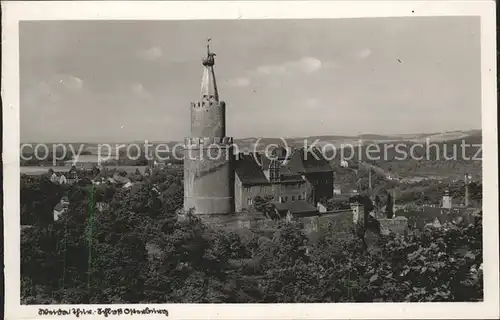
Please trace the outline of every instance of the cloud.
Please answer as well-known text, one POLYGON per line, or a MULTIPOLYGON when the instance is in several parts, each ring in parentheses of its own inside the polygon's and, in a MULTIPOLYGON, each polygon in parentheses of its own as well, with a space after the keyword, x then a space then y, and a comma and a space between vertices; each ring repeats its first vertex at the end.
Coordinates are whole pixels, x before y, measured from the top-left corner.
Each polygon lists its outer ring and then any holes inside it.
POLYGON ((281 64, 269 65, 265 65, 259 66, 256 70, 257 73, 266 75, 270 75, 285 74, 302 72, 303 73, 311 73, 319 70, 322 66, 322 62, 314 57, 304 57, 299 60, 295 61, 288 61, 281 64))
POLYGON ((332 61, 328 61, 323 63, 322 64, 322 68, 325 69, 336 69, 341 67, 341 66, 338 62, 332 61))
POLYGON ((57 74, 50 79, 44 83, 44 87, 48 89, 49 92, 58 91, 62 91, 79 92, 83 89, 84 85, 84 81, 81 79, 75 76, 67 74, 57 74))
POLYGON ((61 90, 57 90, 56 84, 59 82, 55 81, 43 81, 34 86, 32 90, 29 90, 29 94, 27 95, 28 101, 35 103, 40 99, 47 99, 51 102, 55 102, 59 101, 63 98, 60 93, 61 90))
MULTIPOLYGON (((254 80, 259 78, 259 76, 276 76, 285 75, 302 74, 313 73, 323 68, 336 68, 339 66, 334 62, 330 62, 322 63, 319 59, 312 57, 306 57, 293 61, 287 61, 280 64, 273 64, 261 65, 244 73, 246 75, 227 80, 228 85, 235 87, 246 87, 254 80)), ((281 79, 277 86, 282 86, 281 79)), ((271 77, 268 81, 272 81, 271 77)))
POLYGON ((287 71, 287 69, 285 65, 262 65, 264 66, 259 66, 256 71, 261 74, 267 74, 265 75, 275 74, 279 74, 286 73, 287 71))
POLYGON ((157 47, 151 47, 151 48, 144 50, 140 51, 139 54, 140 57, 145 60, 153 61, 158 59, 162 57, 163 54, 161 49, 157 47))
POLYGON ((135 83, 131 85, 132 93, 137 97, 144 99, 148 99, 152 98, 152 97, 151 93, 146 90, 142 84, 138 83, 135 83))
POLYGON ((233 87, 245 87, 249 85, 250 84, 250 80, 248 78, 244 77, 237 77, 239 78, 234 78, 230 79, 227 81, 228 85, 232 86, 233 87))
POLYGON ((302 71, 307 73, 314 72, 318 70, 322 67, 322 62, 319 60, 315 58, 311 57, 304 57, 299 61, 292 64, 302 71))
POLYGON ((310 108, 315 108, 319 106, 319 101, 315 98, 310 98, 306 99, 306 106, 310 108))
POLYGON ((78 77, 72 75, 66 74, 57 74, 47 79, 42 81, 34 85, 33 89, 30 95, 34 99, 47 99, 51 102, 56 102, 62 100, 70 94, 77 94, 81 92, 84 88, 84 81, 78 77))
POLYGON ((370 49, 366 48, 358 51, 354 54, 355 58, 360 59, 365 59, 372 55, 372 51, 370 49))

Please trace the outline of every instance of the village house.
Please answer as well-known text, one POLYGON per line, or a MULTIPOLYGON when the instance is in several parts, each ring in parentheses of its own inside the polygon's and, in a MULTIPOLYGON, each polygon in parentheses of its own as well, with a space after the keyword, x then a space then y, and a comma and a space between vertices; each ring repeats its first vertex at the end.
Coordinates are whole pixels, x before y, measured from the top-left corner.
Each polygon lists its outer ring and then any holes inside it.
MULTIPOLYGON (((439 205, 431 205, 412 208, 403 208, 395 212, 397 215, 404 216, 408 218, 410 226, 417 229, 427 228, 431 226, 438 228, 442 223, 449 222, 457 223, 464 222, 472 222, 475 218, 481 212, 481 208, 478 208, 470 206, 457 206, 453 203, 453 199, 448 190, 445 190, 439 205)), ((469 204, 468 195, 467 184, 466 186, 466 196, 465 203, 469 204)))
POLYGON ((304 201, 298 201, 290 203, 276 203, 275 205, 276 211, 280 217, 285 218, 287 222, 291 222, 297 219, 314 216, 318 216, 318 209, 310 204, 304 201))
POLYGON ((59 216, 67 211, 69 204, 68 198, 65 196, 63 197, 62 197, 60 201, 53 209, 53 217, 54 221, 57 221, 59 218, 59 216))
POLYGON ((334 190, 333 191, 334 195, 340 195, 342 194, 342 190, 340 185, 335 184, 334 186, 334 190))
POLYGON ((130 188, 133 184, 129 178, 125 176, 120 175, 119 173, 115 173, 112 178, 107 179, 114 184, 115 184, 124 188, 130 188))
POLYGON ((56 172, 52 169, 49 169, 48 175, 51 182, 57 184, 72 184, 78 182, 79 178, 77 169, 73 165, 68 172, 56 172))

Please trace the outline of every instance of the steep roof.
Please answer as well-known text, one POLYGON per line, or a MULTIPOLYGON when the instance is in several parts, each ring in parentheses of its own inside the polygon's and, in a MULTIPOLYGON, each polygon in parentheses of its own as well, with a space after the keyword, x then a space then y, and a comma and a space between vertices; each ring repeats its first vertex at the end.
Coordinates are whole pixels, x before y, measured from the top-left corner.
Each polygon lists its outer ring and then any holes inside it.
MULTIPOLYGON (((315 173, 334 172, 328 161, 322 156, 321 152, 312 150, 307 150, 302 149, 294 150, 287 161, 284 161, 280 168, 281 182, 299 181, 302 180, 301 175, 305 173, 315 173)), ((269 169, 271 159, 264 154, 259 154, 251 155, 240 153, 237 159, 235 169, 236 173, 243 184, 264 184, 270 183, 262 171, 269 169)))
MULTIPOLYGON (((306 173, 327 172, 333 172, 333 169, 328 162, 321 153, 320 151, 316 150, 305 150, 304 148, 300 148, 293 151, 289 157, 289 159, 283 164, 282 169, 285 168, 290 172, 294 172, 300 174, 306 173)), ((269 160, 266 160, 267 157, 263 156, 262 158, 263 168, 267 168, 269 165, 269 160)))
POLYGON ((319 150, 312 149, 308 150, 301 149, 297 151, 302 156, 302 162, 305 173, 328 172, 334 172, 328 161, 324 157, 319 150))
POLYGON ((255 155, 257 159, 258 163, 262 169, 262 170, 266 170, 269 169, 271 163, 271 159, 264 154, 259 153, 255 155))
POLYGON ((269 182, 263 172, 258 165, 253 155, 239 154, 237 159, 235 162, 235 173, 237 174, 243 185, 268 184, 269 182))
POLYGON ((295 150, 291 155, 288 160, 284 165, 286 167, 291 171, 293 171, 299 173, 304 173, 305 171, 303 164, 303 159, 300 150, 295 150))
POLYGON ((282 203, 278 202, 274 204, 276 208, 279 212, 289 212, 293 215, 298 216, 304 216, 317 214, 318 211, 316 207, 305 201, 294 201, 290 202, 282 203))

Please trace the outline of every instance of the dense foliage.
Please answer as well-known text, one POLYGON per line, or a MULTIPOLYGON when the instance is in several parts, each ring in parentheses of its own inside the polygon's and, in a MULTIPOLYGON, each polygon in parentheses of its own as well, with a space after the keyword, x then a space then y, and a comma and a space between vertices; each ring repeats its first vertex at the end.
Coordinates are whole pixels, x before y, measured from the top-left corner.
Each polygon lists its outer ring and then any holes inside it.
MULTIPOLYGON (((299 223, 274 222, 274 228, 270 235, 252 229, 246 235, 212 228, 193 216, 179 221, 175 212, 183 205, 182 172, 174 170, 154 171, 149 177, 137 178, 138 183, 127 189, 108 184, 94 185, 50 186, 45 177, 23 177, 21 194, 24 210, 33 227, 23 230, 21 248, 22 302, 26 304, 81 303, 249 302, 440 301, 479 301, 483 297, 482 254, 482 223, 480 218, 472 225, 445 225, 441 228, 412 232, 406 237, 394 236, 380 237, 375 251, 367 252, 358 236, 351 231, 351 220, 340 220, 331 223, 313 242, 299 223), (65 194, 70 200, 68 211, 57 221, 50 223, 35 216, 51 216, 50 208, 65 194), (97 203, 108 203, 99 209, 97 203)), ((255 205, 267 208, 266 202, 262 201, 255 205)))

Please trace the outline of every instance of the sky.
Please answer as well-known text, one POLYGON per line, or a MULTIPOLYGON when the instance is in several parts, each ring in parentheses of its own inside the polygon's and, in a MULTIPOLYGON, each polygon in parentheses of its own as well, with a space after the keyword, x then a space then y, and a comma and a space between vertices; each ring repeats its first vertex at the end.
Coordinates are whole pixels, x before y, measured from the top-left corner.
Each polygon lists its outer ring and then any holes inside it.
POLYGON ((190 102, 200 99, 201 60, 206 51, 206 38, 211 37, 211 49, 217 54, 215 68, 220 98, 226 101, 227 135, 237 138, 254 137, 297 137, 301 136, 417 133, 477 129, 481 128, 480 55, 479 17, 413 17, 409 18, 373 18, 294 20, 208 20, 186 21, 24 21, 20 23, 20 110, 21 142, 52 142, 165 141, 180 140, 190 134, 190 102))

